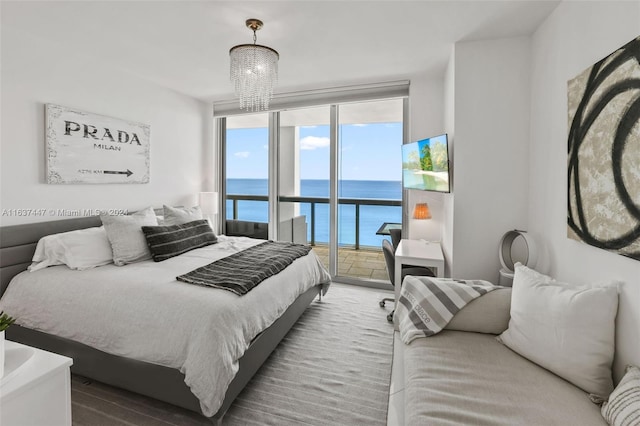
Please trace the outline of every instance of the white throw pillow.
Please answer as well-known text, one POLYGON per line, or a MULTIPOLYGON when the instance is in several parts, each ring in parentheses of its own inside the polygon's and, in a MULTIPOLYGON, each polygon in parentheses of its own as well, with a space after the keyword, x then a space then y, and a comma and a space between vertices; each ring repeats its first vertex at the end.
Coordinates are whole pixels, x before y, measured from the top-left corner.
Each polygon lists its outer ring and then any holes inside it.
POLYGON ((34 255, 32 259, 34 263, 27 268, 32 272, 54 265, 67 265, 70 269, 83 270, 112 263, 113 259, 111 247, 104 227, 94 227, 85 229, 50 235, 41 238, 38 242, 34 255))
POLYGON ((104 225, 113 253, 113 262, 119 266, 144 260, 150 259, 151 255, 141 228, 143 226, 158 226, 157 219, 153 209, 150 207, 130 215, 107 215, 101 214, 100 217, 104 225))
POLYGON ((510 318, 508 329, 500 335, 501 341, 512 350, 588 392, 605 399, 613 389, 611 369, 614 353, 615 325, 618 303, 618 285, 596 286, 573 285, 557 281, 517 263, 513 284, 510 318))
POLYGON ((201 208, 197 206, 191 208, 177 207, 172 207, 165 205, 163 206, 164 214, 163 226, 179 225, 197 220, 203 219, 201 208))

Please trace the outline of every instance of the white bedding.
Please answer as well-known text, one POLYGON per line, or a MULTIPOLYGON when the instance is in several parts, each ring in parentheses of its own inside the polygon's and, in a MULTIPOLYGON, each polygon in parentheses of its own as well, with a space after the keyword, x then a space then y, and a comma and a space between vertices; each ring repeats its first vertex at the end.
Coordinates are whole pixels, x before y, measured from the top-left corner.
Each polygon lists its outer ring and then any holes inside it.
POLYGON ((124 266, 108 265, 85 271, 74 271, 65 266, 55 266, 33 272, 23 272, 14 278, 0 302, 0 309, 17 318, 17 324, 80 342, 109 353, 178 369, 185 375, 185 382, 200 402, 202 411, 207 417, 215 414, 221 406, 228 386, 238 370, 238 359, 243 355, 252 339, 276 320, 298 296, 316 284, 330 282, 330 277, 313 251, 295 261, 282 272, 266 280, 242 297, 229 291, 203 287, 176 281, 175 277, 261 242, 251 238, 219 236, 219 243, 192 251, 162 262, 145 261, 124 266))

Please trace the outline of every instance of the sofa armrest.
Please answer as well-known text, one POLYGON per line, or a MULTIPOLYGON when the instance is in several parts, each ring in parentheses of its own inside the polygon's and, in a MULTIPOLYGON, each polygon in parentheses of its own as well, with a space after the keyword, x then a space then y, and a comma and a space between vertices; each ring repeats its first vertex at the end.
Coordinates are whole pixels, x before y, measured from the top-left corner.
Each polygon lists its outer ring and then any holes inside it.
POLYGON ((457 313, 445 327, 445 329, 463 331, 496 334, 500 334, 507 329, 510 317, 511 293, 511 288, 499 288, 483 295, 470 302, 457 313))

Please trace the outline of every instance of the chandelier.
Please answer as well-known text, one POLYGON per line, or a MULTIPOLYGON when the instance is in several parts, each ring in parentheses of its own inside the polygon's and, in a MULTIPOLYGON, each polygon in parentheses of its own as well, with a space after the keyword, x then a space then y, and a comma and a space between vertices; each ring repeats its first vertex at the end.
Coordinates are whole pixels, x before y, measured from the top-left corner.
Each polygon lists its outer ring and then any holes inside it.
POLYGON ((268 110, 270 101, 273 95, 273 89, 277 82, 278 76, 278 63, 279 55, 277 51, 269 47, 256 44, 256 31, 262 28, 263 22, 257 19, 247 19, 246 25, 253 33, 253 44, 241 44, 230 49, 230 78, 234 85, 236 95, 239 99, 240 108, 249 111, 268 110))

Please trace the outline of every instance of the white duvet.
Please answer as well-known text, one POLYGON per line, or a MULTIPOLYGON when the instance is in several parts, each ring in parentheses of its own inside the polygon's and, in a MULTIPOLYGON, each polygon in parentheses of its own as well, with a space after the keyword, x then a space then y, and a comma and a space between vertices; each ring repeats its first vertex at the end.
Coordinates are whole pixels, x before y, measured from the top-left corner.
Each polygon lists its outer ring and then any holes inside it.
POLYGON ((20 325, 80 342, 109 353, 178 369, 185 375, 185 382, 200 402, 202 412, 207 416, 213 416, 221 406, 227 389, 238 369, 238 359, 243 355, 252 339, 276 320, 298 296, 316 284, 330 282, 330 277, 313 251, 295 261, 281 273, 269 278, 243 296, 238 296, 229 291, 198 286, 176 281, 175 277, 261 242, 251 238, 219 236, 219 243, 189 252, 162 262, 145 261, 124 266, 107 265, 90 270, 76 271, 64 266, 55 266, 33 272, 23 272, 14 278, 0 302, 0 309, 15 317, 20 325))

